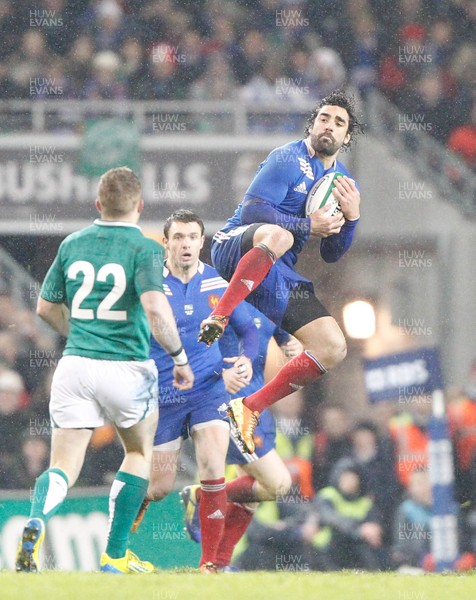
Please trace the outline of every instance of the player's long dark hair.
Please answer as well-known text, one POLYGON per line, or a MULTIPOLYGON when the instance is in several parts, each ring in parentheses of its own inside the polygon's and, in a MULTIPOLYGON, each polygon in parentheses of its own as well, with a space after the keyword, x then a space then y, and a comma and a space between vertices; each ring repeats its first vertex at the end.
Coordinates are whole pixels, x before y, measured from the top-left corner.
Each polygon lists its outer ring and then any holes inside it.
POLYGON ((190 210, 186 209, 178 209, 171 214, 166 220, 164 224, 164 235, 168 240, 168 234, 171 226, 173 222, 189 223, 194 222, 198 223, 201 230, 201 235, 204 235, 204 223, 200 217, 190 210))
POLYGON ((352 94, 347 94, 342 90, 335 90, 321 100, 314 109, 306 122, 305 135, 307 138, 311 131, 317 116, 322 107, 326 105, 338 106, 346 110, 349 116, 349 120, 348 133, 350 133, 350 139, 347 144, 343 144, 343 148, 350 148, 355 136, 364 132, 364 124, 358 121, 355 110, 355 100, 352 94))

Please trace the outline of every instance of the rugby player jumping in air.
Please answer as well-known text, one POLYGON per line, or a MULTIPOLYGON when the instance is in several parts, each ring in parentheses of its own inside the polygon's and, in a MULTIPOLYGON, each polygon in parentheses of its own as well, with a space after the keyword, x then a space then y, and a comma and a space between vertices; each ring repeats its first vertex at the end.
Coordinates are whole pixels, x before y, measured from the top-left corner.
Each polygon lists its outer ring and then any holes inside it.
POLYGON ((343 360, 346 354, 346 342, 338 324, 316 297, 312 283, 294 270, 298 255, 310 236, 321 238, 320 255, 328 263, 338 261, 351 246, 360 214, 360 194, 355 183, 342 163, 337 160, 340 149, 349 147, 353 136, 362 128, 355 115, 353 100, 340 91, 336 91, 320 101, 309 118, 305 138, 273 150, 259 168, 242 201, 223 229, 214 236, 212 244, 212 261, 219 274, 229 281, 229 286, 209 317, 202 322, 199 340, 211 345, 221 336, 235 307, 245 299, 301 342, 305 350, 284 366, 273 379, 260 390, 245 398, 234 399, 229 404, 228 413, 237 430, 237 436, 247 452, 254 452, 253 432, 263 410, 302 386, 314 381, 343 360), (340 203, 341 211, 332 216, 326 214, 326 208, 320 209, 305 218, 306 196, 315 183, 325 174, 338 171, 345 175, 337 179, 333 194, 340 203))

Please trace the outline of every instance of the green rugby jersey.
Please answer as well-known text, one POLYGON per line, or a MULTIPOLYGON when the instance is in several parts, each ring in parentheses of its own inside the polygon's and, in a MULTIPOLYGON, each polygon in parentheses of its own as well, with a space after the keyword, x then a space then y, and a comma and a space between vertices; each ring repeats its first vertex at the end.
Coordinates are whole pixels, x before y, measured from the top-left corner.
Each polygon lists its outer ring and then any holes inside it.
POLYGON ((77 355, 91 358, 111 360, 145 360, 149 358, 150 330, 145 313, 140 302, 140 294, 153 290, 163 291, 162 281, 164 252, 162 247, 156 242, 143 236, 141 229, 136 225, 122 222, 102 221, 98 219, 90 226, 65 238, 59 248, 58 253, 45 278, 40 292, 41 298, 54 303, 65 303, 70 310, 69 333, 63 355, 77 355))

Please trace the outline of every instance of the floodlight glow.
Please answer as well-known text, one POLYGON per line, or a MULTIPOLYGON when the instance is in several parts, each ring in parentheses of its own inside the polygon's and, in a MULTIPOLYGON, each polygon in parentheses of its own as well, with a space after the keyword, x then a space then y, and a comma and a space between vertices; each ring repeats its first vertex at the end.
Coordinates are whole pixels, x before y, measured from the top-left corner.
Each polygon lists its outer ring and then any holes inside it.
POLYGON ((344 326, 347 334, 350 338, 357 339, 367 339, 373 336, 376 330, 376 318, 374 308, 370 302, 361 300, 357 300, 346 304, 343 309, 343 314, 344 326))

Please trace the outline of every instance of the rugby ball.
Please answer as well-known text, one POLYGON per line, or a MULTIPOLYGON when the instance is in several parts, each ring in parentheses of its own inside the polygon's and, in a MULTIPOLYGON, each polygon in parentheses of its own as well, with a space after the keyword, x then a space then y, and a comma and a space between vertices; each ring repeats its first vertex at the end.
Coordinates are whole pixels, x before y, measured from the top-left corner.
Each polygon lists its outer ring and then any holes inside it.
POLYGON ((343 173, 337 172, 333 172, 325 175, 314 184, 307 196, 305 209, 307 218, 316 210, 329 206, 326 215, 332 216, 342 211, 339 204, 332 192, 334 188, 334 183, 336 178, 344 175, 343 173))

